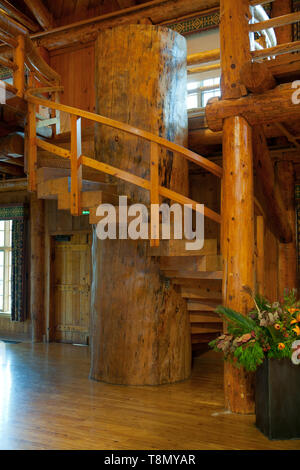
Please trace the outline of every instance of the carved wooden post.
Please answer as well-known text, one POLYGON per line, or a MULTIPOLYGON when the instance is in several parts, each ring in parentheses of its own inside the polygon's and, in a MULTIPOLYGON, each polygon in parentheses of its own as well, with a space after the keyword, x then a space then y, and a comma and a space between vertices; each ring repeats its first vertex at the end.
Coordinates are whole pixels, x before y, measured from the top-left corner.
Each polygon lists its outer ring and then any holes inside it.
MULTIPOLYGON (((174 382, 188 378, 191 368, 191 348, 190 327, 185 303, 170 281, 161 275, 158 258, 150 257, 150 240, 98 240, 94 229, 93 258, 92 314, 92 353, 91 378, 117 384, 158 384, 174 382)), ((145 25, 128 25, 102 31, 98 37, 96 49, 96 105, 98 113, 165 137, 183 145, 187 143, 187 119, 185 99, 186 89, 186 43, 184 38, 176 33, 161 27, 145 25)), ((151 143, 102 126, 96 126, 96 159, 149 179, 150 173, 151 143)), ((160 184, 169 185, 173 190, 187 191, 188 169, 185 160, 160 149, 160 184)), ((150 203, 150 192, 117 180, 118 195, 130 196, 129 204, 136 202, 150 203)), ((152 195, 157 203, 156 180, 156 169, 158 158, 157 147, 152 146, 153 172, 152 195)))
POLYGON ((32 342, 41 342, 43 339, 43 334, 45 333, 44 316, 44 201, 37 198, 36 193, 32 193, 30 197, 30 228, 31 250, 30 277, 30 310, 32 329, 32 342))
MULTIPOLYGON (((251 298, 243 290, 243 286, 248 286, 254 290, 254 210, 253 177, 252 129, 244 118, 237 116, 224 119, 223 136, 223 167, 224 171, 222 192, 222 233, 221 238, 224 276, 223 283, 223 300, 225 305, 242 313, 246 314, 251 304, 251 298)), ((241 97, 240 78, 241 67, 250 60, 250 46, 248 26, 248 19, 250 15, 248 0, 221 0, 221 24, 220 29, 222 78, 221 82, 223 99, 233 99, 241 97)), ((238 413, 250 413, 254 412, 253 387, 253 377, 242 369, 238 369, 225 362, 224 378, 225 394, 225 405, 232 411, 238 413)))
POLYGON ((290 161, 281 161, 277 162, 276 170, 277 182, 280 188, 286 213, 286 218, 290 225, 293 237, 292 242, 288 243, 279 243, 278 262, 278 285, 279 295, 282 296, 285 289, 292 289, 297 287, 297 262, 296 239, 295 201, 295 175, 293 163, 290 161))

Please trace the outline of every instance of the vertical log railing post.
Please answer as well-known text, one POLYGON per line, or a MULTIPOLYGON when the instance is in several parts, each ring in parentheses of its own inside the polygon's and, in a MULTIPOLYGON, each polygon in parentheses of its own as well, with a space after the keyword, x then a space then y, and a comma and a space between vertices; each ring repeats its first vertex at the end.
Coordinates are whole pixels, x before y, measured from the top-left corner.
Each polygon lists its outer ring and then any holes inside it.
POLYGON ((151 214, 151 234, 150 247, 159 247, 159 147, 157 143, 151 142, 150 167, 150 185, 151 187, 150 192, 151 214))
POLYGON ((14 50, 14 61, 17 67, 17 68, 14 72, 13 77, 14 85, 17 89, 17 96, 23 98, 25 89, 25 40, 24 36, 20 34, 17 38, 17 46, 14 50))
POLYGON ((28 185, 28 191, 32 192, 36 191, 37 187, 37 180, 36 176, 37 166, 37 156, 36 133, 36 108, 35 104, 28 103, 28 117, 27 130, 28 134, 26 154, 27 156, 28 185))
POLYGON ((82 166, 80 158, 81 156, 81 118, 71 114, 71 214, 75 216, 81 215, 81 202, 82 180, 82 166))
MULTIPOLYGON (((254 258, 254 201, 253 178, 252 131, 247 121, 238 115, 224 119, 223 136, 223 174, 222 197, 222 227, 221 240, 223 264, 223 301, 224 305, 246 315, 251 305, 251 298, 242 288, 247 285, 254 290, 255 285, 254 258)), ((220 33, 222 77, 221 81, 222 99, 236 99, 242 96, 240 74, 242 66, 251 60, 249 32, 249 21, 250 15, 249 0, 221 0, 220 5, 221 16, 220 33)), ((224 370, 225 406, 233 412, 245 414, 254 412, 254 400, 253 377, 242 369, 238 369, 226 361, 224 370)))

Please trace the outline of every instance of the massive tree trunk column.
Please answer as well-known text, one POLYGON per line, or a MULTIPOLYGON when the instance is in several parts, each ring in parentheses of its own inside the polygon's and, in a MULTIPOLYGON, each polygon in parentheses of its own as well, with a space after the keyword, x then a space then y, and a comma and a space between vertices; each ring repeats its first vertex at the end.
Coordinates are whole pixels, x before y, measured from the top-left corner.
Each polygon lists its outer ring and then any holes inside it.
MULTIPOLYGON (((149 256, 149 241, 117 240, 99 241, 94 230, 93 254, 92 320, 92 353, 91 378, 117 384, 164 384, 182 380, 190 376, 191 360, 190 327, 185 303, 178 292, 160 272, 158 259, 149 256)), ((96 48, 96 107, 98 113, 151 132, 183 145, 187 143, 186 82, 186 43, 183 37, 167 29, 148 25, 128 25, 100 32, 96 48)), ((145 178, 149 178, 150 143, 103 126, 98 126, 96 130, 96 158, 145 178)), ((188 168, 185 160, 163 150, 160 155, 160 183, 187 194, 188 168)), ((130 196, 128 203, 139 202, 149 204, 149 192, 118 180, 118 194, 130 196)))

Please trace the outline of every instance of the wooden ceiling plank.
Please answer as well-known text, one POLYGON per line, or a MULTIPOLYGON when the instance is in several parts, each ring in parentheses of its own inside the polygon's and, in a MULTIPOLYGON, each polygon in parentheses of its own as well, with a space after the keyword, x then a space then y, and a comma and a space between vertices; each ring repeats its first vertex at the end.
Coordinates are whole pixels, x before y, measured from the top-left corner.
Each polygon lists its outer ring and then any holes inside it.
POLYGON ((31 10, 36 19, 43 29, 47 31, 53 28, 54 26, 54 19, 52 14, 47 8, 42 1, 43 0, 24 0, 29 9, 31 10))

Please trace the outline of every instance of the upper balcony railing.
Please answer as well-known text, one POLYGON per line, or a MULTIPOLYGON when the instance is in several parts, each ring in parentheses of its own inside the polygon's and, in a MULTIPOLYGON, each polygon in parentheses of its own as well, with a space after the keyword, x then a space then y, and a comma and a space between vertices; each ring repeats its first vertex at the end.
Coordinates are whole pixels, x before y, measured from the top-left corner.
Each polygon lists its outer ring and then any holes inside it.
MULTIPOLYGON (((199 74, 210 71, 221 69, 220 56, 220 50, 218 49, 189 55, 187 61, 187 65, 192 67, 188 69, 188 75, 199 74)), ((249 35, 256 32, 272 30, 284 26, 296 23, 300 21, 300 11, 262 21, 255 22, 249 24, 249 35)), ((300 51, 300 41, 296 41, 265 48, 260 47, 256 50, 251 51, 252 60, 256 61, 276 57, 283 54, 288 54, 300 51)), ((262 5, 265 4, 270 3, 275 0, 269 0, 265 1, 259 0, 253 0, 249 2, 250 6, 262 5)))

